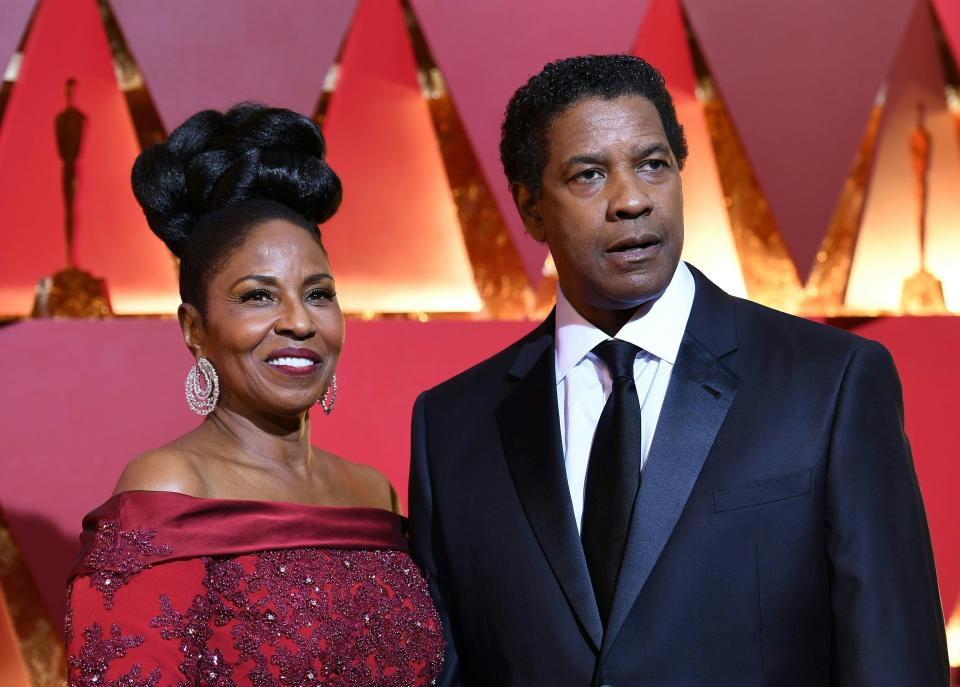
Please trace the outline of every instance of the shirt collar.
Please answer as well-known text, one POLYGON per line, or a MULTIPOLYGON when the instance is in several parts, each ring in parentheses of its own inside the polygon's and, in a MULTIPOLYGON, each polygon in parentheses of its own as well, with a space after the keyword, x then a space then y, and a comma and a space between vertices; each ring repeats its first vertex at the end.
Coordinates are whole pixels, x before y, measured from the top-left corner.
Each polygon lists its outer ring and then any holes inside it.
MULTIPOLYGON (((627 322, 615 337, 624 340, 671 364, 675 364, 676 359, 692 306, 695 292, 695 282, 687 265, 681 261, 665 291, 644 314, 637 314, 627 322)), ((569 302, 558 285, 557 290, 555 350, 556 354, 556 378, 558 383, 598 344, 611 337, 585 319, 569 302)))

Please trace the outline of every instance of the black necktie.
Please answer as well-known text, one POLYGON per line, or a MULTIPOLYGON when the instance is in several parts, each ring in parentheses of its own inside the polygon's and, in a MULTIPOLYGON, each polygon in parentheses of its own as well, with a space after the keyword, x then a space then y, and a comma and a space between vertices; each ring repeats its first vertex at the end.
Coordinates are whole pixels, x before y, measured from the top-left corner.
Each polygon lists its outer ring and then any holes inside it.
POLYGON ((608 340, 595 347, 592 352, 605 364, 613 380, 611 393, 603 408, 592 443, 587 472, 581 532, 582 543, 603 624, 608 620, 620 567, 633 506, 640 483, 641 453, 641 411, 633 372, 635 358, 640 349, 626 341, 608 340))

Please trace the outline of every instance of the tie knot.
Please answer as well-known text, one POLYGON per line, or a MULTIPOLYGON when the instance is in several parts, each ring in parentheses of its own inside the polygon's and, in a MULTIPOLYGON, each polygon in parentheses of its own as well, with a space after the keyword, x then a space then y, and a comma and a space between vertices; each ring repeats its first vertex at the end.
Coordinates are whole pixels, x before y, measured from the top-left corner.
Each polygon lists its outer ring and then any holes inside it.
POLYGON ((636 356, 640 352, 640 348, 626 341, 615 339, 610 339, 599 344, 591 350, 605 365, 614 379, 621 378, 634 379, 633 366, 636 356))

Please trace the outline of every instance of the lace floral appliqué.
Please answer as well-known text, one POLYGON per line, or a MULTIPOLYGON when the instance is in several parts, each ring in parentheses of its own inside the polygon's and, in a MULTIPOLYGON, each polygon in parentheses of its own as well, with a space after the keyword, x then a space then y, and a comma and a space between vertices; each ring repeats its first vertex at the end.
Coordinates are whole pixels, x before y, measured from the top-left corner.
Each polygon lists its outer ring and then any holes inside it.
POLYGON ((71 580, 67 585, 67 590, 65 611, 64 624, 64 635, 67 643, 71 643, 74 637, 73 622, 72 594, 73 586, 73 581, 71 580))
POLYGON ((142 666, 138 663, 133 664, 127 673, 109 682, 105 681, 105 676, 112 663, 125 657, 128 651, 143 644, 145 638, 140 635, 123 636, 120 627, 112 624, 109 638, 103 637, 103 628, 98 622, 83 630, 84 643, 75 656, 70 656, 68 660, 69 673, 68 687, 154 687, 162 680, 159 668, 154 668, 146 677, 142 677, 142 666))
POLYGON ((441 626, 423 578, 406 553, 384 550, 293 549, 267 552, 238 559, 206 558, 205 594, 197 595, 188 609, 176 611, 167 596, 161 596, 161 613, 150 621, 165 640, 179 641, 183 685, 198 683, 227 687, 239 684, 257 687, 358 686, 403 687, 432 684, 442 664, 443 642, 441 626), (217 647, 212 628, 222 628, 216 636, 231 639, 217 647))
POLYGON ((149 566, 146 558, 168 556, 174 551, 171 546, 150 544, 152 540, 157 534, 156 530, 122 530, 118 520, 104 520, 99 523, 92 549, 84 559, 84 564, 92 571, 91 580, 92 586, 103 594, 105 608, 109 610, 113 607, 114 596, 118 589, 129 583, 131 578, 149 566))

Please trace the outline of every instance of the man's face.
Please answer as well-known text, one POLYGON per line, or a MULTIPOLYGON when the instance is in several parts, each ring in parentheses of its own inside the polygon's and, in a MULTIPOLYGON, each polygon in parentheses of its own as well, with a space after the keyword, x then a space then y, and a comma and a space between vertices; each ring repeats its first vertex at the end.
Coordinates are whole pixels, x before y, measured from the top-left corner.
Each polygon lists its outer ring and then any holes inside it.
POLYGON ((529 233, 537 240, 548 242, 564 294, 581 315, 606 330, 606 323, 625 322, 639 307, 659 297, 667 287, 678 264, 683 242, 682 195, 679 170, 655 106, 644 97, 629 95, 610 100, 594 98, 579 100, 557 117, 548 131, 548 155, 539 196, 531 194, 523 187, 515 189, 515 198, 529 233))

